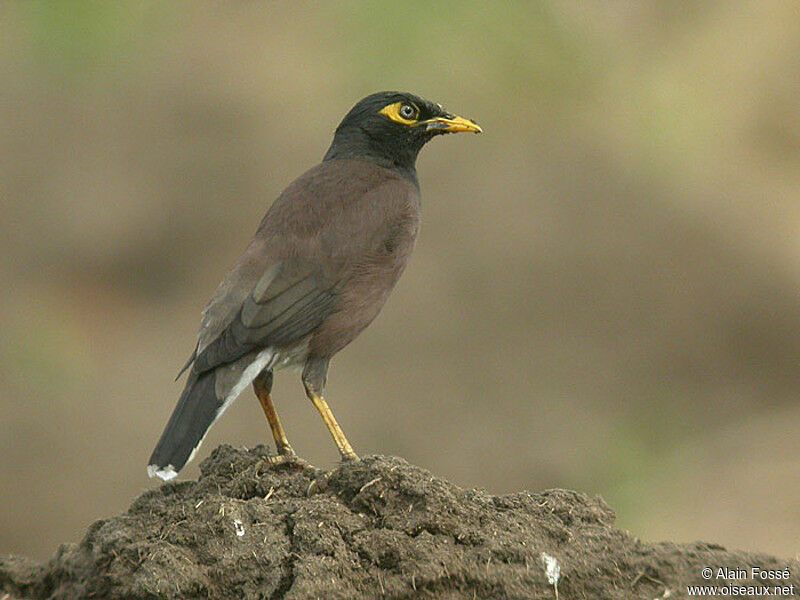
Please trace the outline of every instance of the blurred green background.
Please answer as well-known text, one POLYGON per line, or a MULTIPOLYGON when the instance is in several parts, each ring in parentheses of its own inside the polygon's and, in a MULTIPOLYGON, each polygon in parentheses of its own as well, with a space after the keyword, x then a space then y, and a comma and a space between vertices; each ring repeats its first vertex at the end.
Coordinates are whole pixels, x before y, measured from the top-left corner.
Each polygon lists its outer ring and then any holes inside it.
MULTIPOLYGON (((491 3, 132 2, 0 2, 0 275, 5 283, 0 306, 0 552, 46 558, 64 541, 77 541, 91 521, 123 511, 135 496, 152 485, 144 466, 183 385, 172 381, 193 347, 201 309, 281 188, 321 158, 341 117, 361 96, 383 89, 411 90, 481 123, 486 134, 436 139, 418 161, 425 215, 415 256, 380 318, 333 363, 326 396, 359 453, 395 453, 465 487, 480 486, 496 493, 564 486, 603 496, 617 511, 620 526, 645 539, 704 540, 791 557, 800 553, 800 153, 800 11, 794 2, 583 2, 491 3)), ((296 450, 322 467, 334 464, 338 454, 292 371, 277 377, 276 401, 296 450)), ((258 404, 249 390, 213 429, 185 478, 197 476, 197 465, 217 444, 252 445, 271 439, 258 404)))

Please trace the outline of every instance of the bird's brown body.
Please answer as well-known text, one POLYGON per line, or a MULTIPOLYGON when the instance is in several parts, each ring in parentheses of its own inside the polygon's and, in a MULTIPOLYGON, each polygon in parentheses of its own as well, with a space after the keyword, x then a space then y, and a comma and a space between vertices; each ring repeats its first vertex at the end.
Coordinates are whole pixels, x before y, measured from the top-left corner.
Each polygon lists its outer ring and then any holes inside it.
MULTIPOLYGON (((419 226, 421 209, 419 191, 414 183, 383 167, 353 159, 326 161, 308 171, 289 186, 274 203, 263 219, 252 242, 221 284, 205 311, 199 339, 198 361, 206 368, 235 359, 246 344, 236 346, 223 356, 206 357, 222 333, 235 325, 239 340, 247 340, 256 323, 263 323, 269 317, 253 318, 257 310, 245 310, 257 304, 252 297, 253 281, 274 269, 283 267, 285 279, 292 280, 311 279, 321 302, 305 313, 310 331, 307 356, 313 358, 329 358, 348 344, 376 317, 404 269, 413 248, 419 226), (323 189, 337 192, 324 194, 323 189)), ((296 338, 285 342, 279 339, 272 341, 278 349, 288 349, 302 340, 296 338)), ((260 310, 271 318, 277 311, 260 310)), ((260 337, 261 344, 271 340, 260 337)))
POLYGON ((413 249, 420 223, 421 203, 418 189, 412 182, 383 167, 351 159, 327 161, 311 171, 286 190, 285 205, 279 199, 275 218, 268 212, 261 226, 268 230, 292 230, 293 213, 304 211, 304 204, 313 211, 315 224, 297 232, 300 247, 284 249, 302 256, 306 251, 315 256, 324 256, 327 284, 338 289, 328 317, 315 330, 309 341, 309 358, 328 358, 349 344, 378 314, 403 271, 413 249), (314 186, 330 177, 330 186, 339 189, 339 194, 326 197, 322 203, 298 200, 315 196, 314 186))
POLYGON ((414 163, 419 148, 434 135, 443 132, 442 122, 456 131, 479 131, 477 125, 444 112, 441 108, 409 95, 377 94, 358 104, 340 126, 325 160, 290 184, 268 210, 247 249, 224 278, 204 311, 196 348, 187 366, 191 368, 184 391, 152 457, 148 471, 165 479, 172 478, 194 453, 211 425, 248 384, 253 382, 281 454, 294 456, 270 398, 273 370, 292 364, 304 364, 303 380, 307 393, 321 413, 344 459, 356 457, 322 396, 329 360, 368 326, 378 314, 403 271, 414 246, 420 223, 421 205, 414 163), (425 110, 432 115, 428 121, 409 121, 393 111, 406 98, 414 98, 418 116, 425 110), (376 99, 384 102, 395 95, 402 100, 373 113, 366 111, 376 99))

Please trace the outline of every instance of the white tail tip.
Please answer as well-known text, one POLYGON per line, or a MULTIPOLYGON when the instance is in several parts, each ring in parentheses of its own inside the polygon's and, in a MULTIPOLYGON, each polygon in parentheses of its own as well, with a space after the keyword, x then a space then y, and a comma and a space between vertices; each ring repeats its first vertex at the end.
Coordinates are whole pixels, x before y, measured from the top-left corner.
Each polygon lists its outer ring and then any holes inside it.
POLYGON ((148 476, 151 478, 157 477, 165 481, 171 480, 176 477, 178 473, 171 464, 164 467, 160 467, 159 465, 148 465, 147 470, 148 476))

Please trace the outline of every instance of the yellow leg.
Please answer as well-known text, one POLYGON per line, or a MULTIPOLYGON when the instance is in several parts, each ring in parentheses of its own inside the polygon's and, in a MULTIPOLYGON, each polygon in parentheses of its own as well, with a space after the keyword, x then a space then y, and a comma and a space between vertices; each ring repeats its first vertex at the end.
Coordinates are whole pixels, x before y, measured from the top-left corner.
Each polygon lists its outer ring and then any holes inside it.
POLYGON ((270 387, 271 389, 271 376, 268 382, 259 378, 254 381, 254 388, 270 427, 275 441, 277 450, 280 455, 293 455, 295 454, 289 442, 281 423, 271 398, 270 387))
POLYGON ((324 422, 335 442, 343 460, 359 460, 357 456, 344 434, 327 403, 323 397, 309 390, 308 396, 321 415, 324 422))

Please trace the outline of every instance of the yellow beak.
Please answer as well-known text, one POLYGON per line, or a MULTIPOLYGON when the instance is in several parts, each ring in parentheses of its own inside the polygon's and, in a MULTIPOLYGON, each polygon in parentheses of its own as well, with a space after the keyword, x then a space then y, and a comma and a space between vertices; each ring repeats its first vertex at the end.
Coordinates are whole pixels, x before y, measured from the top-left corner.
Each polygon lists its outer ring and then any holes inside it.
POLYGON ((425 125, 427 130, 436 130, 451 133, 463 132, 482 133, 481 127, 473 121, 459 116, 447 115, 430 119, 419 123, 418 125, 425 125))

